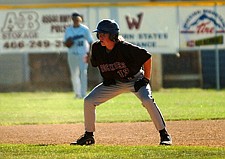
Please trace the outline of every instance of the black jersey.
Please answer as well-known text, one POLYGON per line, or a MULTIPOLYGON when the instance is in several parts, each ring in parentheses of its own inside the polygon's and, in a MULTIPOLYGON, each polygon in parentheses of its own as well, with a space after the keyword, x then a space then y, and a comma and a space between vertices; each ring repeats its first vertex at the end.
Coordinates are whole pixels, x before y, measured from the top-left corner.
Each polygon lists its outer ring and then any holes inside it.
POLYGON ((129 78, 130 77, 132 77, 139 72, 143 65, 151 56, 151 54, 146 50, 130 43, 123 41, 118 42, 110 52, 106 52, 106 47, 101 45, 99 41, 98 41, 94 43, 93 43, 92 47, 91 56, 91 63, 93 67, 98 67, 100 71, 101 75, 104 79, 113 79, 117 80, 122 81, 129 78))

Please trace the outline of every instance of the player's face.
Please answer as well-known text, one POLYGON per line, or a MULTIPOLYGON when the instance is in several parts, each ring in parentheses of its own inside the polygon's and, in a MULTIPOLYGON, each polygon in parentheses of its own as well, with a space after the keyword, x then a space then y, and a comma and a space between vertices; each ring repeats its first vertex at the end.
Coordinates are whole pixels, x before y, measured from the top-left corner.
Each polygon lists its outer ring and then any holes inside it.
POLYGON ((107 33, 97 33, 98 35, 98 37, 102 46, 106 46, 106 47, 112 44, 113 43, 109 38, 109 34, 107 33))
POLYGON ((81 17, 77 16, 78 17, 73 17, 72 19, 75 27, 78 27, 82 21, 81 17))

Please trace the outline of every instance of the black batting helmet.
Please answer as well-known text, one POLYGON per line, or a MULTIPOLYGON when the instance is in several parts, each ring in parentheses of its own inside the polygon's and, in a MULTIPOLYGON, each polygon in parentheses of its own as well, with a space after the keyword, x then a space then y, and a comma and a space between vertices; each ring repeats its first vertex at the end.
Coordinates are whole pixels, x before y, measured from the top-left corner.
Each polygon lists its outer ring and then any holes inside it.
POLYGON ((100 21, 97 26, 97 30, 96 28, 93 32, 105 33, 114 34, 118 34, 119 32, 119 26, 114 20, 108 19, 104 19, 100 21))
MULTIPOLYGON (((101 20, 98 24, 96 29, 94 30, 93 31, 93 32, 102 33, 109 33, 110 35, 110 40, 115 41, 119 40, 118 39, 119 31, 119 26, 114 20, 108 19, 105 19, 101 20)), ((98 35, 97 33, 97 38, 99 38, 98 35)))

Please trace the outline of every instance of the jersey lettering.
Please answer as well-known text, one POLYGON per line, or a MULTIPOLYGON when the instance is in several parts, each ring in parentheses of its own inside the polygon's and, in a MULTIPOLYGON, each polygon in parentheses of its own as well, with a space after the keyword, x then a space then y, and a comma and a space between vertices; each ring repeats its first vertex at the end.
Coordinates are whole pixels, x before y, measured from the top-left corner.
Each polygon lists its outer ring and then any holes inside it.
POLYGON ((117 72, 121 78, 122 78, 126 77, 129 73, 129 69, 127 68, 126 68, 122 70, 118 70, 117 72))
POLYGON ((119 70, 127 68, 126 64, 123 62, 116 62, 112 64, 101 64, 100 67, 101 72, 107 72, 112 71, 119 70))
POLYGON ((101 72, 106 72, 110 71, 109 66, 108 68, 108 64, 103 64, 99 66, 101 72))
POLYGON ((122 78, 126 77, 129 73, 129 70, 124 62, 116 62, 112 64, 103 64, 99 66, 101 72, 103 73, 108 72, 112 72, 116 70, 117 70, 116 73, 120 76, 118 77, 122 78))
POLYGON ((77 44, 77 46, 82 47, 83 45, 83 41, 78 41, 77 44))
POLYGON ((109 69, 112 71, 116 70, 115 69, 114 65, 112 64, 107 64, 109 65, 109 69))
POLYGON ((72 38, 75 42, 76 46, 81 47, 85 46, 84 45, 84 42, 80 40, 78 40, 84 38, 84 35, 75 35, 77 36, 73 36, 72 38))

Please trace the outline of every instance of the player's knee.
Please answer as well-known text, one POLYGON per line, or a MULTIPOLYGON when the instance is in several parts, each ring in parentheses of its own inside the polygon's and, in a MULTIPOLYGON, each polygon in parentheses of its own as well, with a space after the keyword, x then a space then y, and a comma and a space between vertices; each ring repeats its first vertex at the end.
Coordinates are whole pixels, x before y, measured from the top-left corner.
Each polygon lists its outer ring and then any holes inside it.
POLYGON ((93 100, 88 96, 87 95, 84 99, 84 105, 90 105, 91 104, 93 100))
POLYGON ((91 98, 93 97, 89 95, 85 97, 84 100, 84 106, 95 106, 99 105, 94 98, 91 98))

